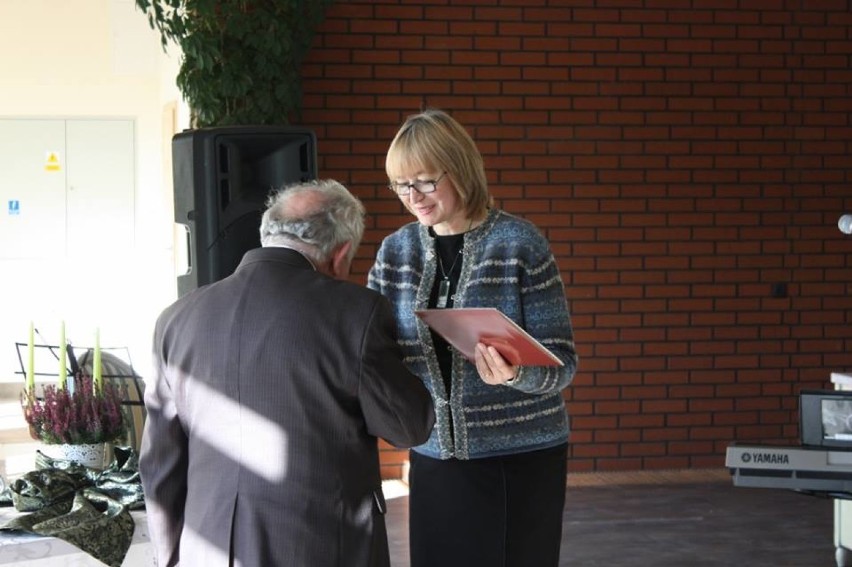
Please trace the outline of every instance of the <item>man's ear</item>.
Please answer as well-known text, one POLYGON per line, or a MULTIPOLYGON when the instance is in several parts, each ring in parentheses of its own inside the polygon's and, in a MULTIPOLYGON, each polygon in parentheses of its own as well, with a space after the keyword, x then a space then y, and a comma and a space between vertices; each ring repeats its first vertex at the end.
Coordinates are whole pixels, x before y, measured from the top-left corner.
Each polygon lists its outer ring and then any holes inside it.
POLYGON ((349 257, 349 252, 352 246, 352 241, 347 241, 336 248, 332 254, 331 264, 332 276, 338 279, 343 279, 347 278, 350 272, 351 264, 349 257))

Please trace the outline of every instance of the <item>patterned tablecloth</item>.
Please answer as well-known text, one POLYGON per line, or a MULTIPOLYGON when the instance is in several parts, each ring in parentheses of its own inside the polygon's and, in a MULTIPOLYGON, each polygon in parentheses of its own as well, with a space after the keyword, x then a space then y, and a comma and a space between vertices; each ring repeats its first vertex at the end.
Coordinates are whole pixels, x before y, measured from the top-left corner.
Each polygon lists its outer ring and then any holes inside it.
MULTIPOLYGON (((85 553, 76 547, 60 539, 33 535, 21 532, 0 532, 0 565, 14 565, 18 567, 50 567, 54 566, 95 567, 102 567, 104 564, 85 553)), ((152 567, 156 565, 152 548, 148 536, 145 511, 131 511, 135 524, 135 529, 131 545, 122 565, 128 567, 152 567)), ((0 525, 20 514, 12 507, 0 508, 0 525)))

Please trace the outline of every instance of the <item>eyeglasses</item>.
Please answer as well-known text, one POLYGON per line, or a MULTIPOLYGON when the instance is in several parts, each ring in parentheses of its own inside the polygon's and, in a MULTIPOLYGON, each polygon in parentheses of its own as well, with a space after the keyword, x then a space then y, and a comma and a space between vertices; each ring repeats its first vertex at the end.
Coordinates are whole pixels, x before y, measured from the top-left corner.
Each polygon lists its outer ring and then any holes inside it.
POLYGON ((412 188, 418 193, 423 194, 431 193, 437 190, 437 185, 447 173, 445 170, 437 179, 431 180, 418 180, 408 183, 392 183, 387 186, 400 197, 408 196, 412 188))

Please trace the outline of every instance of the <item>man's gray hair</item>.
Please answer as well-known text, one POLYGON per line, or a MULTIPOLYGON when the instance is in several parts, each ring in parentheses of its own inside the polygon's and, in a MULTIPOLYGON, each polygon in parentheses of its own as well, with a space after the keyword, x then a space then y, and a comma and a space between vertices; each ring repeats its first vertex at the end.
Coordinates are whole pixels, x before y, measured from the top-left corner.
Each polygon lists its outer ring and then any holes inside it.
POLYGON ((307 254, 321 264, 329 260, 334 249, 348 241, 352 242, 348 258, 351 262, 363 236, 365 209, 362 203, 339 182, 328 179, 286 185, 271 194, 266 203, 267 209, 263 214, 260 227, 260 239, 263 246, 285 245, 307 254))

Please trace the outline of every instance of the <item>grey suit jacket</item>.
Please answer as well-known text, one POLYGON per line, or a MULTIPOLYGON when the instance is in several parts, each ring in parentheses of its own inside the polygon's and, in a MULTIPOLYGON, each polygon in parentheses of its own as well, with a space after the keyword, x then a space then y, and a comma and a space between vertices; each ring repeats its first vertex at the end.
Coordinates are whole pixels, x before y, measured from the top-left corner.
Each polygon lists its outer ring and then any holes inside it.
POLYGON ((300 253, 280 247, 249 250, 233 275, 188 294, 163 311, 157 321, 153 348, 157 375, 144 394, 148 415, 139 459, 150 531, 159 565, 332 567, 387 566, 389 562, 377 444, 379 436, 397 447, 415 446, 427 440, 435 419, 431 399, 420 380, 405 369, 398 346, 390 304, 379 293, 317 273, 300 253))

